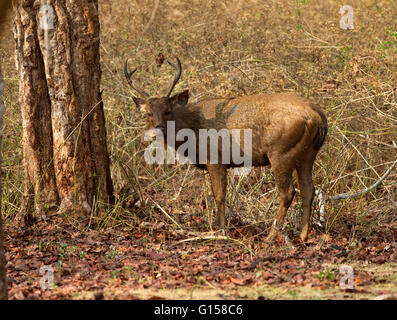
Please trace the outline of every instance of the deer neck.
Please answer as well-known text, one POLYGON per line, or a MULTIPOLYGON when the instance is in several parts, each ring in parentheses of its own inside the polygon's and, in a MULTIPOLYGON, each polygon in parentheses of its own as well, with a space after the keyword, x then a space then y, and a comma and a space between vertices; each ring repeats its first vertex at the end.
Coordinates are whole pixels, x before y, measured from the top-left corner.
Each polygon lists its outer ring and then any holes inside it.
POLYGON ((189 107, 190 106, 186 106, 182 107, 176 107, 172 113, 173 117, 172 118, 175 122, 175 128, 176 132, 177 132, 182 129, 191 129, 196 132, 200 127, 200 125, 202 121, 199 111, 189 107))

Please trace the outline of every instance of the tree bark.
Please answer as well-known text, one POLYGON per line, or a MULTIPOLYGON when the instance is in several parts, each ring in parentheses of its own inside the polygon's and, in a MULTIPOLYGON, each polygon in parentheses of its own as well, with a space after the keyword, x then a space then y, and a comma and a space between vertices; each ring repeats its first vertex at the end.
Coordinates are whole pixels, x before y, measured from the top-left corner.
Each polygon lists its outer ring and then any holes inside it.
POLYGON ((46 208, 54 208, 58 203, 58 191, 56 186, 53 162, 53 150, 51 116, 51 105, 45 75, 45 70, 41 51, 39 46, 37 33, 36 10, 33 6, 31 1, 22 1, 18 3, 19 7, 15 14, 14 27, 14 36, 16 43, 17 68, 19 75, 19 100, 21 108, 23 131, 23 141, 24 193, 21 210, 27 224, 31 224, 33 211, 43 215, 46 208))
MULTIPOLYGON (((0 300, 8 300, 8 286, 6 275, 6 263, 4 247, 4 237, 2 221, 1 203, 2 197, 2 187, 1 174, 0 177, 0 300)), ((3 99, 4 83, 1 68, 1 60, 0 63, 0 171, 1 173, 2 153, 1 155, 2 137, 2 124, 4 109, 5 109, 3 99)), ((0 37, 3 29, 3 20, 7 15, 12 4, 11 0, 6 1, 2 1, 0 4, 0 37)))
POLYGON ((59 211, 76 217, 90 215, 95 201, 99 199, 106 202, 113 200, 113 188, 110 173, 106 136, 105 120, 100 89, 100 80, 98 0, 18 0, 14 28, 20 85, 20 101, 23 119, 24 137, 25 200, 23 211, 28 212, 32 202, 30 198, 34 197, 35 210, 39 211, 57 204, 59 211), (45 19, 44 14, 51 19, 43 26, 41 19, 45 19), (43 12, 43 4, 49 7, 43 12))
MULTIPOLYGON (((6 300, 8 297, 7 283, 6 272, 6 264, 4 248, 3 244, 4 238, 2 221, 1 206, 2 184, 0 175, 0 300, 6 300)), ((1 155, 2 131, 2 121, 4 109, 4 104, 2 98, 3 93, 4 85, 1 69, 1 64, 0 67, 0 166, 2 158, 1 155)))

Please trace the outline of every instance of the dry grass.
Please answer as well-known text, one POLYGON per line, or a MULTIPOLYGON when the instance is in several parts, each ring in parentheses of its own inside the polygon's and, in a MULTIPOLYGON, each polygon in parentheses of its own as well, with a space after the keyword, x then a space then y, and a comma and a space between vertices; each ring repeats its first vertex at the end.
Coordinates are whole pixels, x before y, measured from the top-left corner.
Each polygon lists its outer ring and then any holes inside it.
MULTIPOLYGON (((266 92, 294 91, 317 102, 327 114, 330 126, 328 137, 315 165, 315 186, 329 194, 358 191, 375 182, 397 157, 393 142, 397 142, 397 69, 397 1, 355 1, 354 6, 354 30, 342 30, 339 26, 339 9, 344 1, 247 1, 237 0, 225 1, 205 0, 161 1, 153 21, 148 25, 155 1, 100 1, 101 35, 102 83, 108 129, 108 139, 112 162, 112 172, 119 200, 112 212, 101 212, 101 226, 106 227, 121 223, 129 224, 126 214, 131 218, 135 218, 134 211, 155 214, 170 222, 157 208, 164 208, 173 218, 198 214, 209 213, 213 205, 209 193, 208 179, 198 170, 184 166, 149 166, 144 162, 143 153, 145 146, 142 136, 144 125, 143 116, 135 109, 128 86, 123 78, 122 67, 125 59, 129 58, 130 64, 140 66, 137 76, 145 89, 154 95, 165 93, 172 71, 165 63, 160 68, 155 61, 160 52, 169 58, 177 54, 183 63, 183 75, 175 91, 189 87, 193 99, 211 95, 239 95, 266 92), (141 198, 140 209, 135 203, 141 198)), ((360 198, 327 203, 327 222, 325 232, 332 234, 348 227, 352 241, 361 236, 382 236, 378 231, 386 224, 396 223, 397 191, 397 174, 395 169, 378 189, 360 198)), ((17 79, 12 60, 13 44, 11 30, 1 40, 0 53, 7 85, 5 101, 7 107, 3 143, 3 211, 7 218, 14 215, 20 203, 22 178, 21 155, 21 140, 22 132, 18 102, 17 79)), ((277 198, 270 169, 256 168, 249 177, 237 179, 230 176, 228 199, 229 207, 242 219, 251 223, 268 222, 274 214, 277 198)), ((289 226, 293 226, 295 213, 299 212, 299 203, 296 198, 289 214, 289 226)))

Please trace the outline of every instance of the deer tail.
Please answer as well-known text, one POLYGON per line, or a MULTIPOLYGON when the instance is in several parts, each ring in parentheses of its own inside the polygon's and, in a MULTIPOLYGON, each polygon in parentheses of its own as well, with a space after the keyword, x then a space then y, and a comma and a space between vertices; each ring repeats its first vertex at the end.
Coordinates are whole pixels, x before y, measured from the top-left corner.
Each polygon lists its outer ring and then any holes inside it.
POLYGON ((312 106, 313 109, 320 115, 322 122, 318 128, 318 130, 313 140, 313 146, 315 150, 319 150, 323 144, 325 140, 328 130, 328 126, 327 119, 324 113, 320 108, 316 106, 312 106))

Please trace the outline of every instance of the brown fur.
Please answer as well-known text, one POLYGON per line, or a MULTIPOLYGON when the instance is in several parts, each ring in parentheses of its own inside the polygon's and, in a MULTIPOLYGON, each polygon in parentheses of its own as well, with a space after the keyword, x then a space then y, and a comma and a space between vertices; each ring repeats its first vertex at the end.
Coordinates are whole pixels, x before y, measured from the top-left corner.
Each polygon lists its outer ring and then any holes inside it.
MULTIPOLYGON (((326 116, 319 108, 306 99, 291 93, 279 94, 262 94, 232 98, 220 98, 206 99, 193 103, 188 103, 189 94, 187 90, 170 97, 151 98, 143 99, 134 97, 135 102, 147 115, 147 129, 160 129, 166 134, 167 121, 175 121, 176 132, 181 129, 189 128, 195 131, 197 141, 200 129, 230 130, 235 129, 252 129, 252 166, 258 166, 271 165, 279 193, 280 202, 275 221, 267 239, 273 240, 282 226, 287 211, 293 199, 295 192, 292 182, 292 172, 296 172, 298 185, 301 191, 303 212, 301 239, 306 242, 308 235, 314 192, 312 177, 312 169, 317 154, 325 139, 328 130, 326 116)), ((213 192, 217 206, 217 217, 216 224, 222 228, 225 226, 225 200, 227 180, 226 173, 227 168, 240 166, 236 163, 224 164, 211 164, 208 156, 205 164, 197 164, 198 167, 207 169, 211 179, 213 192)), ((221 163, 223 149, 218 144, 218 161, 221 163)), ((244 151, 244 140, 240 138, 240 148, 244 151)), ((199 162, 197 149, 196 155, 195 164, 199 162)), ((184 142, 175 142, 175 148, 184 142)), ((130 75, 126 72, 127 79, 131 82, 130 75)), ((197 148, 199 144, 196 140, 197 148)))

